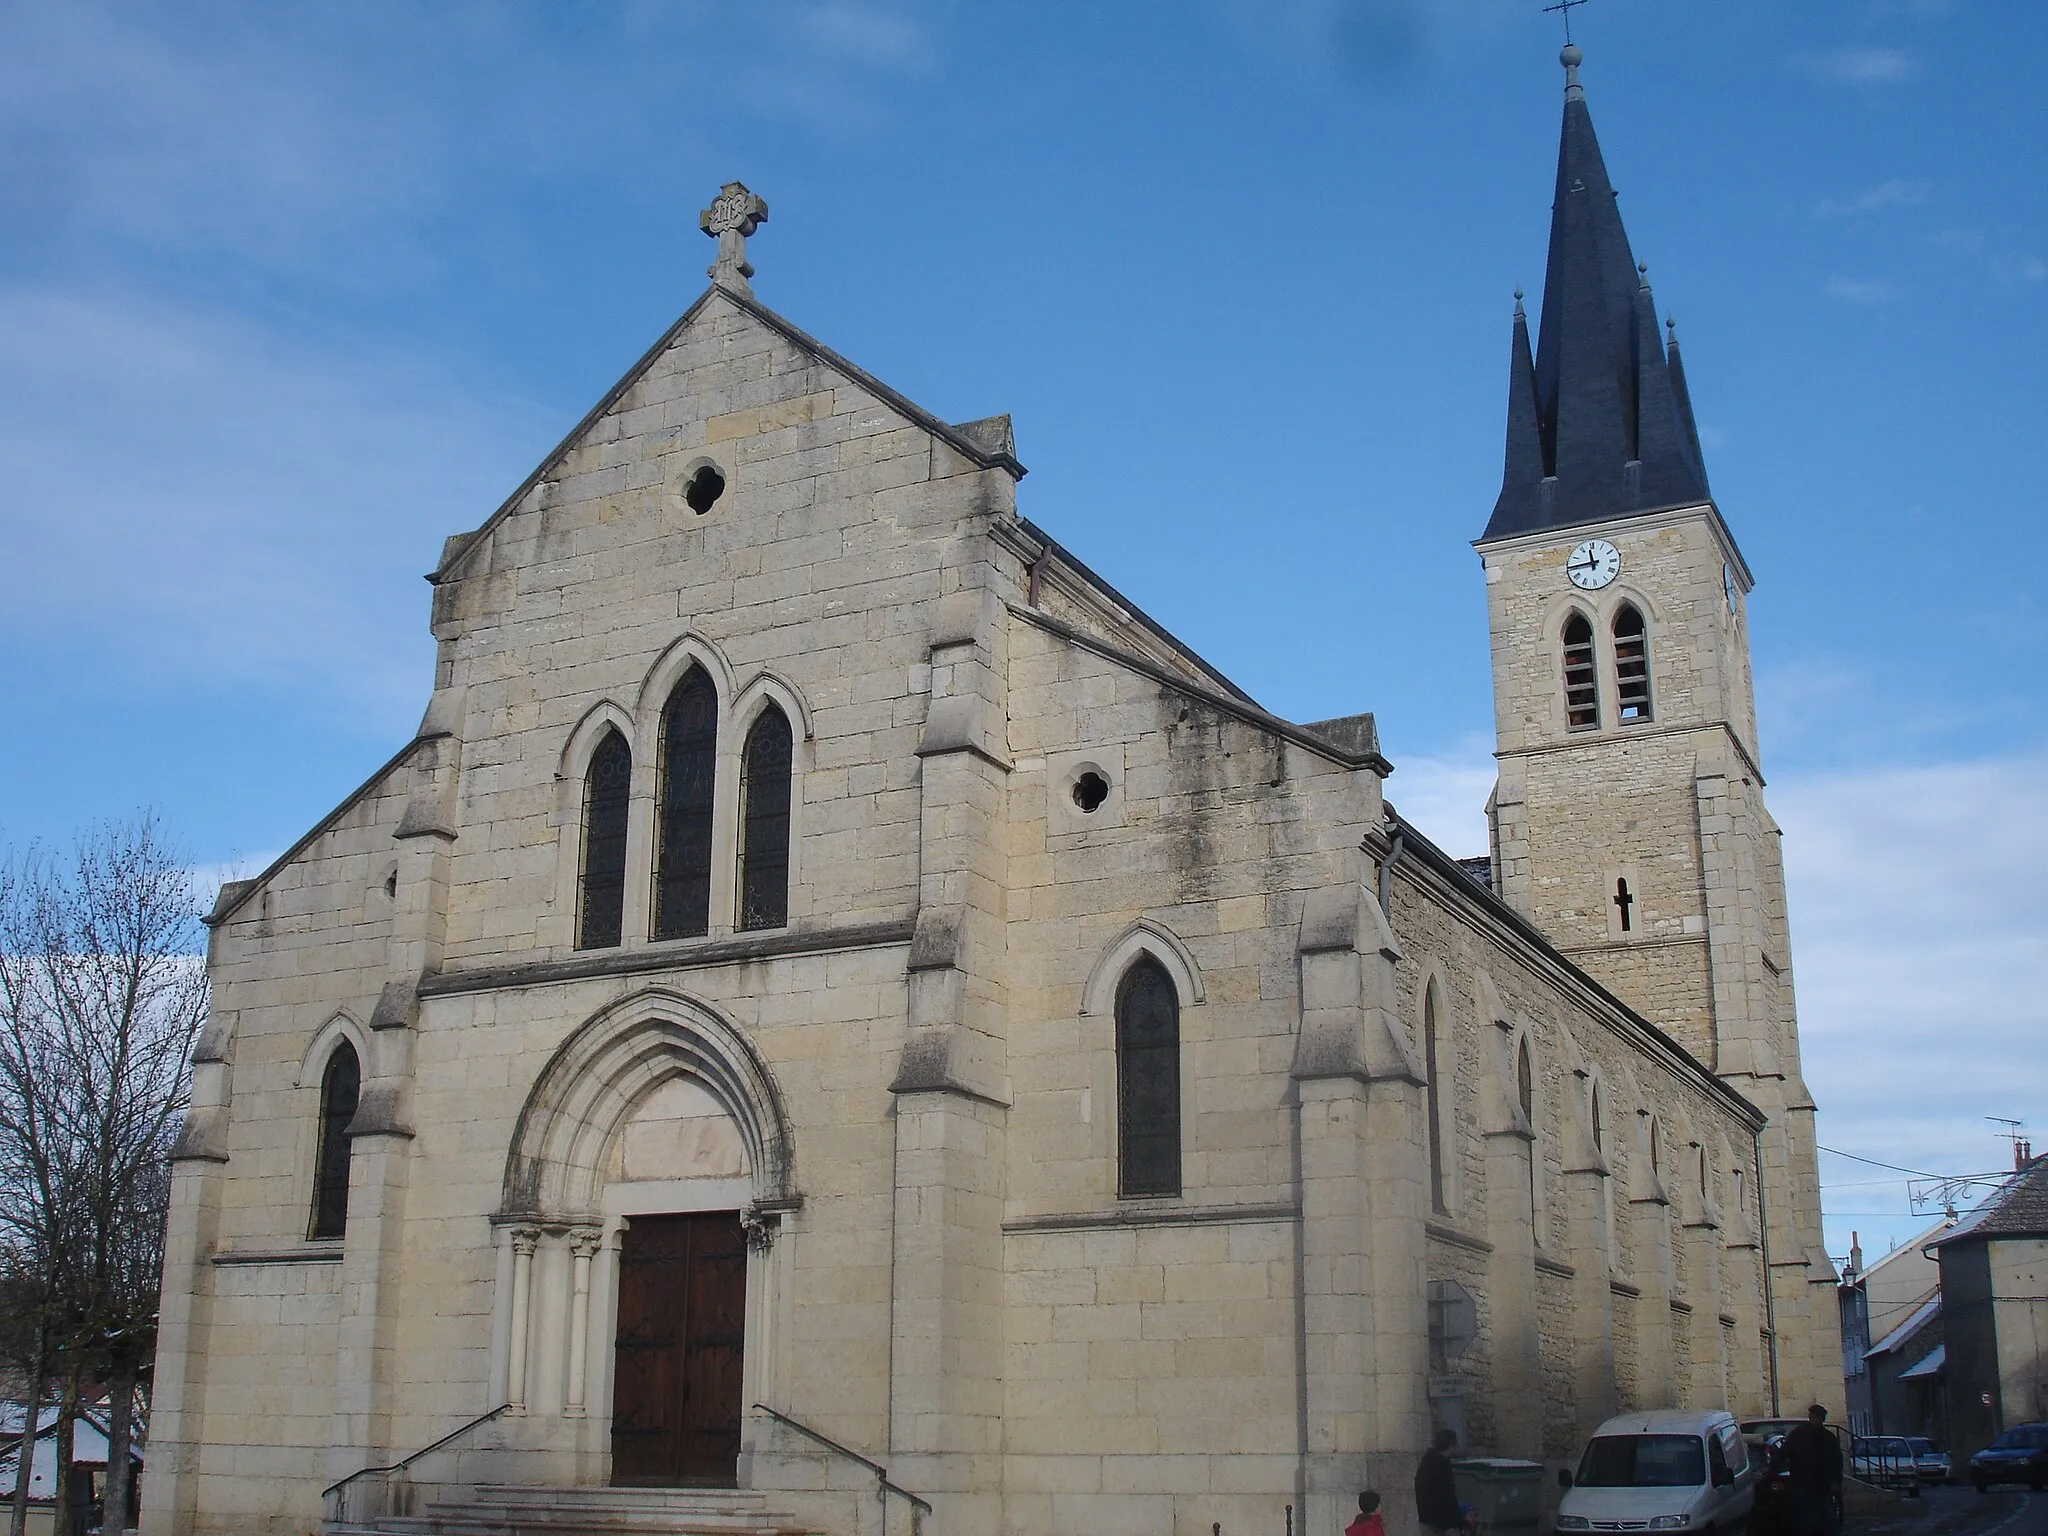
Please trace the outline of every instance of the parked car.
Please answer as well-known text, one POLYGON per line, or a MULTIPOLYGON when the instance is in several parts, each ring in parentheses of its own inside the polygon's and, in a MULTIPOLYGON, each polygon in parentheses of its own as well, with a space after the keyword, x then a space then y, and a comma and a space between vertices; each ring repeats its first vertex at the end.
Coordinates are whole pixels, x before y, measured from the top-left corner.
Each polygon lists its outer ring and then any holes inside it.
POLYGON ((1603 1422, 1585 1448, 1576 1473, 1561 1470, 1558 1480, 1565 1490, 1554 1525, 1559 1532, 1632 1531, 1709 1534, 1741 1527, 1749 1520, 1758 1476, 1734 1418, 1725 1412, 1662 1411, 1624 1415, 1603 1422))
POLYGON ((1987 1447, 1970 1458, 1971 1481, 1981 1494, 1997 1484, 2025 1483, 2035 1492, 2048 1486, 2048 1423, 2033 1423, 2008 1428, 1987 1447))
POLYGON ((1878 1486, 1917 1492, 1921 1480, 1915 1451, 1904 1436, 1852 1436, 1846 1471, 1848 1475, 1878 1486))
POLYGON ((1952 1475, 1949 1454, 1927 1437, 1907 1436, 1905 1440, 1913 1452, 1919 1478, 1922 1483, 1947 1483, 1952 1475))

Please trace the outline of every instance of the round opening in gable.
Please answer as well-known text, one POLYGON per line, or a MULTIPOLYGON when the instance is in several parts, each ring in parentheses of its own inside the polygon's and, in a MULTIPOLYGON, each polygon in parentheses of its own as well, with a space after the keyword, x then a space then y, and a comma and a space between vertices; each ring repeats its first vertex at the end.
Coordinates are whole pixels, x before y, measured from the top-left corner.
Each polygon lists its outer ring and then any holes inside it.
POLYGON ((1093 771, 1086 771, 1078 777, 1072 789, 1073 802, 1085 813, 1094 813, 1108 797, 1110 786, 1100 774, 1093 771))
POLYGON ((707 463, 699 466, 687 481, 684 494, 687 505, 697 514, 702 515, 709 512, 726 488, 725 478, 715 465, 707 463))

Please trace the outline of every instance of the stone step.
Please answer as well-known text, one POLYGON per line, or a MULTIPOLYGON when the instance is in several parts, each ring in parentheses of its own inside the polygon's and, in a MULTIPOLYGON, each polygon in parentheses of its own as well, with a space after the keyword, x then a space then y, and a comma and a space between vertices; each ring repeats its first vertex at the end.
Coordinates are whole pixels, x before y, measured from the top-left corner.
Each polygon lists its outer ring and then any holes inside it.
MULTIPOLYGON (((731 1489, 577 1487, 479 1485, 466 1498, 431 1501, 419 1514, 376 1521, 376 1536, 515 1536, 526 1531, 552 1536, 644 1536, 658 1532, 666 1536, 819 1536, 786 1512, 769 1509, 764 1492, 731 1489)), ((354 1536, 337 1530, 330 1536, 354 1536)))

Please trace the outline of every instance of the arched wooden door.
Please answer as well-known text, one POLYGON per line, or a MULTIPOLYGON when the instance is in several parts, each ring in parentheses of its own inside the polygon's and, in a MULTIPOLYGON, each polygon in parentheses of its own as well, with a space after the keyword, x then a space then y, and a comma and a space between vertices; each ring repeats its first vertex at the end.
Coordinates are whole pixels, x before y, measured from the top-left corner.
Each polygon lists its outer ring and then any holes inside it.
POLYGON ((737 1212, 633 1217, 622 1236, 612 1435, 612 1479, 615 1484, 649 1486, 735 1486, 740 1439, 747 1247, 737 1212))

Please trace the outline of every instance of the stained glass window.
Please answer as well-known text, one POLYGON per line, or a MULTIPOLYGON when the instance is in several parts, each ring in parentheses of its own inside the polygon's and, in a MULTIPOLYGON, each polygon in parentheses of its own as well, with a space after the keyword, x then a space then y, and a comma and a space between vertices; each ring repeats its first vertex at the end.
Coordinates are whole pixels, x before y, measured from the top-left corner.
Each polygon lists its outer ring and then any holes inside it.
POLYGON ((351 1144, 346 1130, 358 1107, 360 1091, 360 1066, 356 1050, 345 1040, 334 1049, 323 1074, 320 1092, 320 1120, 310 1239, 338 1239, 344 1235, 347 1217, 351 1144))
POLYGON ((710 677, 694 665, 669 697, 662 718, 657 800, 656 896, 653 937, 660 940, 708 933, 718 700, 710 677))
POLYGON ((739 929, 744 930, 775 928, 787 924, 793 746, 791 726, 780 709, 770 705, 748 732, 743 758, 739 929))
POLYGON ((621 941, 632 752, 620 732, 611 729, 593 753, 586 776, 584 810, 578 948, 616 947, 621 941))
POLYGON ((1119 1184, 1124 1196, 1178 1195, 1181 1190, 1181 1121, 1177 993, 1169 976, 1157 961, 1147 957, 1132 966, 1119 988, 1116 1013, 1119 1105, 1119 1184))

